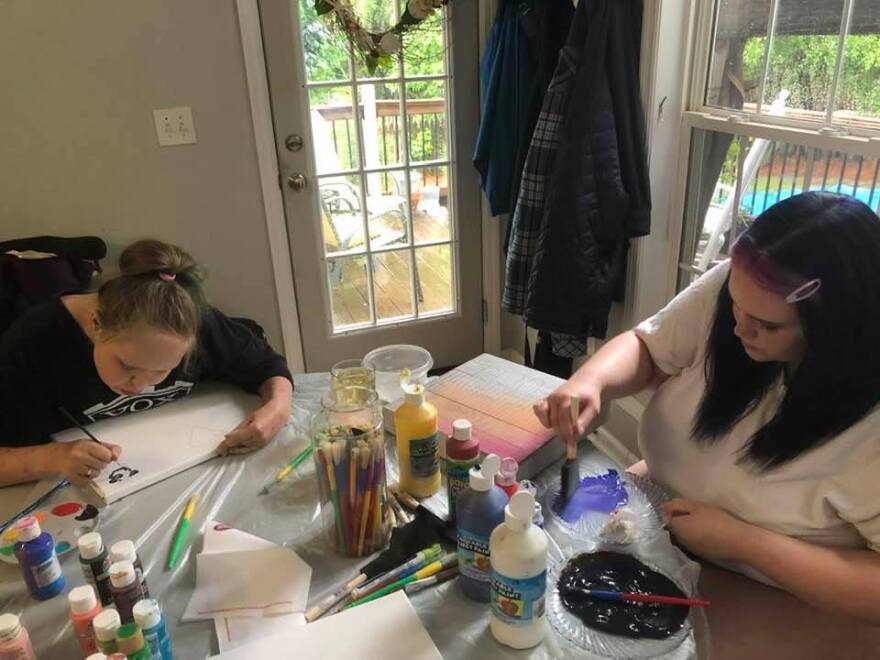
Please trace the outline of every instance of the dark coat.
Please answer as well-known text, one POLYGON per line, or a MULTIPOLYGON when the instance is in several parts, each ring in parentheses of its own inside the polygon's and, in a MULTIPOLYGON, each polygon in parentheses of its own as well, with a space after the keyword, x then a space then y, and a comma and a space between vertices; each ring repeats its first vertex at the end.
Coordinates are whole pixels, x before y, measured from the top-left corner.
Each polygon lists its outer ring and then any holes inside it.
MULTIPOLYGON (((580 24, 584 32, 575 83, 564 120, 559 147, 549 179, 537 247, 529 278, 525 318, 528 325, 543 330, 574 335, 605 337, 611 302, 623 287, 629 239, 650 233, 650 190, 646 154, 644 120, 638 79, 642 0, 580 0, 586 4, 587 20, 580 24)), ((568 45, 582 35, 569 34, 568 45)))

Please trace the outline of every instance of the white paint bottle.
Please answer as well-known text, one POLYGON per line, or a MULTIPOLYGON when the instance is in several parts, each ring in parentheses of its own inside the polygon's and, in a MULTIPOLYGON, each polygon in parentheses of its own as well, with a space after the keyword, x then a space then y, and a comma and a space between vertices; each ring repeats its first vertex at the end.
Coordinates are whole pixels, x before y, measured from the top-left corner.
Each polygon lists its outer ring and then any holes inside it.
POLYGON ((519 491, 513 495, 505 509, 505 521, 494 529, 490 537, 490 560, 492 568, 491 591, 491 612, 490 629, 496 641, 519 650, 529 648, 541 643, 546 631, 545 608, 547 552, 547 541, 544 531, 532 524, 535 506, 534 495, 527 491, 519 491))

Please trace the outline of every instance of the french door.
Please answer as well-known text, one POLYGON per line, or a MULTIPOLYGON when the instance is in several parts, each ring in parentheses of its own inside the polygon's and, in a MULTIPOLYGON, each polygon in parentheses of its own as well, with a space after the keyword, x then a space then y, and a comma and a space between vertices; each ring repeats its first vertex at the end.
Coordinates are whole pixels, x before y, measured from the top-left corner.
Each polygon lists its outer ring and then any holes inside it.
MULTIPOLYGON (((274 125, 306 367, 308 371, 326 370, 337 360, 361 356, 378 345, 413 342, 430 350, 438 367, 463 362, 482 351, 481 252, 479 193, 471 161, 478 120, 477 2, 461 0, 432 15, 420 29, 403 35, 401 53, 371 72, 343 34, 316 14, 313 0, 262 0, 259 4, 274 125)), ((373 32, 393 24, 400 10, 399 0, 356 0, 353 4, 373 32)))

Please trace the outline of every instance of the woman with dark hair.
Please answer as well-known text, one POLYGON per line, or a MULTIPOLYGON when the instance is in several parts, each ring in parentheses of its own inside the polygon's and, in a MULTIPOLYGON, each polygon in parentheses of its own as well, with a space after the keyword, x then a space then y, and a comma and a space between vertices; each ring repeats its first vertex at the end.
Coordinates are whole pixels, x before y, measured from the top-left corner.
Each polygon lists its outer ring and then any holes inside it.
POLYGON ((686 548, 698 555, 784 589, 813 604, 880 623, 880 397, 880 352, 876 348, 880 311, 880 221, 867 205, 842 195, 809 191, 780 202, 761 214, 733 246, 731 259, 710 270, 653 317, 607 343, 571 379, 535 408, 538 418, 570 443, 586 429, 604 402, 652 387, 657 388, 641 419, 639 441, 644 463, 637 465, 677 498, 665 505, 670 530, 686 548), (578 395, 581 411, 576 430, 570 422, 569 396, 578 395))

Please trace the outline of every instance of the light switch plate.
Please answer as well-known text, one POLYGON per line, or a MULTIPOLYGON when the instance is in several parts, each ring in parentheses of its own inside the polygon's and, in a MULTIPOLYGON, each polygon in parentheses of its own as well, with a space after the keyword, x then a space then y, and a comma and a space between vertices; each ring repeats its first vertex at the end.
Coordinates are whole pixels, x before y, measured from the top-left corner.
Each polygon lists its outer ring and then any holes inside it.
POLYGON ((160 109, 152 110, 159 146, 173 146, 197 143, 191 107, 175 107, 175 108, 160 109))

